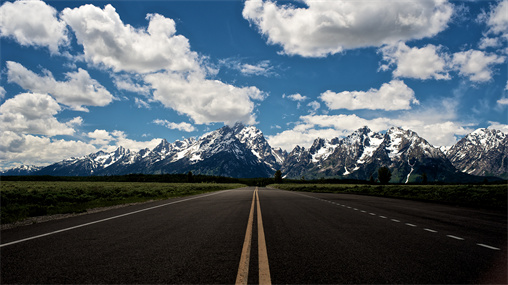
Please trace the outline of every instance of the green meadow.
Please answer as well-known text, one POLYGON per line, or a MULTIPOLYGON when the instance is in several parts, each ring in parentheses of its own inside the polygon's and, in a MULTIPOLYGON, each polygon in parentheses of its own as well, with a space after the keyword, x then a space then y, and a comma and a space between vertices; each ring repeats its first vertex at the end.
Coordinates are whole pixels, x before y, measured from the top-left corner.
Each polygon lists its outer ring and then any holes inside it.
POLYGON ((244 187, 246 185, 240 184, 198 183, 164 183, 142 182, 80 182, 58 181, 1 181, 0 186, 0 200, 1 220, 2 224, 12 223, 29 217, 58 214, 81 213, 93 208, 112 206, 122 204, 164 199, 199 194, 207 192, 244 187))

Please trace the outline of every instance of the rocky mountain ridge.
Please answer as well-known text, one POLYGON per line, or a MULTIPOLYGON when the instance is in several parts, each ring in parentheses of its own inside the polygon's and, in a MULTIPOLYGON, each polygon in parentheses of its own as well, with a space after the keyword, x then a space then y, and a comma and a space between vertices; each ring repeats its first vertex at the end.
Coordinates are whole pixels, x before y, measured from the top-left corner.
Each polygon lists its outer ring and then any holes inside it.
POLYGON ((507 177, 508 151, 508 136, 499 130, 479 129, 466 136, 450 148, 436 148, 413 131, 395 127, 383 133, 374 132, 367 127, 361 128, 344 138, 334 138, 329 140, 317 138, 309 149, 297 145, 289 154, 284 150, 272 148, 260 130, 255 127, 238 124, 232 126, 227 126, 203 135, 199 139, 190 138, 169 143, 164 139, 155 148, 132 151, 121 147, 110 153, 101 151, 77 158, 70 158, 45 167, 10 169, 1 175, 45 175, 68 176, 109 175, 121 175, 134 173, 155 174, 192 172, 198 174, 238 177, 272 177, 276 170, 280 168, 285 178, 300 179, 336 178, 368 180, 377 178, 377 170, 382 166, 388 166, 392 172, 392 182, 403 183, 423 181, 424 175, 428 181, 444 181, 451 182, 466 179, 469 175, 507 177))

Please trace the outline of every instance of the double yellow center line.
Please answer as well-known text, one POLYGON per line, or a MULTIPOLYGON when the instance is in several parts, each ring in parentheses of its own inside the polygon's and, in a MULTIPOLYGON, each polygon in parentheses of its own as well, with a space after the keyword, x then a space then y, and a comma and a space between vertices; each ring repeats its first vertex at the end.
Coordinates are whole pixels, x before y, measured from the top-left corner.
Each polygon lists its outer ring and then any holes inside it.
POLYGON ((257 200, 257 219, 258 241, 258 252, 259 284, 271 284, 269 266, 265 238, 260 205, 259 200, 258 187, 254 190, 251 206, 247 228, 237 276, 236 280, 236 284, 248 284, 248 277, 250 257, 253 225, 254 223, 254 209, 257 200))

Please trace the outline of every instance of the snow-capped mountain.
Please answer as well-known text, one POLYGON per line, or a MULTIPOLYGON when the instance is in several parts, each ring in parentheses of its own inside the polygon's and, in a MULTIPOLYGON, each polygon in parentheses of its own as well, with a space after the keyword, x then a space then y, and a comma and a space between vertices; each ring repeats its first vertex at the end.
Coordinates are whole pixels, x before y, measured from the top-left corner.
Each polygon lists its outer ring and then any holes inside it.
POLYGON ((43 168, 43 167, 31 165, 20 165, 22 166, 15 167, 2 172, 2 175, 15 176, 29 175, 43 168))
POLYGON ((252 126, 246 127, 241 124, 237 124, 232 127, 227 126, 203 135, 197 140, 192 138, 170 143, 163 139, 159 145, 152 149, 143 149, 137 152, 120 147, 115 151, 110 153, 101 151, 78 158, 71 158, 48 166, 34 173, 38 175, 66 175, 73 176, 96 175, 120 175, 134 173, 154 174, 175 173, 184 173, 191 171, 196 174, 217 175, 235 177, 271 177, 276 170, 280 168, 285 157, 285 152, 272 149, 260 131, 252 126))
POLYGON ((498 130, 480 128, 467 135, 459 141, 446 152, 447 157, 455 167, 461 171, 472 175, 485 176, 495 176, 508 178, 508 136, 504 133, 498 130))
POLYGON ((376 178, 378 169, 382 166, 388 166, 392 172, 392 182, 411 182, 420 180, 424 172, 430 181, 438 181, 447 180, 449 175, 457 173, 455 169, 440 150, 432 146, 425 140, 412 131, 399 128, 391 128, 384 135, 370 130, 368 127, 364 127, 343 138, 336 138, 331 140, 317 139, 308 151, 301 147, 296 147, 288 156, 281 171, 289 178, 301 178, 340 177, 345 178, 366 180, 371 177, 376 178))
POLYGON ((449 182, 482 181, 470 175, 508 177, 508 136, 504 133, 496 130, 480 129, 466 136, 455 145, 449 148, 436 148, 412 131, 394 127, 383 134, 364 127, 343 138, 326 139, 318 138, 309 149, 297 145, 289 154, 284 150, 271 147, 260 130, 252 126, 237 125, 224 127, 206 134, 197 139, 191 138, 170 143, 164 139, 155 148, 133 151, 120 147, 112 152, 101 151, 77 158, 70 158, 45 167, 24 166, 5 171, 1 175, 43 175, 66 176, 121 175, 134 173, 157 174, 188 173, 236 177, 272 177, 277 169, 281 169, 284 177, 293 179, 340 178, 367 180, 377 178, 377 170, 383 166, 388 166, 392 173, 392 182, 406 183, 422 180, 424 173, 429 181, 445 181, 449 182))

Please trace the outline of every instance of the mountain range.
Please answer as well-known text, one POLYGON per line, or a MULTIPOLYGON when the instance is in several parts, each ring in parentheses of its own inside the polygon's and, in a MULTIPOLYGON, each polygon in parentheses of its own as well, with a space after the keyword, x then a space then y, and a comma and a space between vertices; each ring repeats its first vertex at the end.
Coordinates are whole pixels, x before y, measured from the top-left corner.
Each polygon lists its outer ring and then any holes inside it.
POLYGON ((398 183, 418 182, 423 180, 425 175, 428 181, 458 182, 471 181, 481 181, 480 175, 508 179, 508 136, 501 131, 488 129, 479 129, 463 138, 450 148, 445 150, 433 146, 413 131, 395 127, 382 134, 364 127, 343 138, 325 139, 317 138, 309 149, 297 145, 290 153, 280 149, 271 147, 260 130, 253 126, 245 126, 239 123, 232 126, 226 126, 206 134, 197 139, 191 138, 170 143, 164 139, 156 148, 133 151, 120 147, 113 152, 101 151, 77 158, 70 158, 45 167, 23 166, 5 171, 1 175, 44 175, 65 176, 122 175, 134 173, 159 174, 188 173, 244 178, 265 177, 273 177, 275 171, 280 169, 285 178, 298 179, 308 179, 331 178, 368 180, 377 178, 377 169, 386 165, 392 172, 391 182, 398 183))

